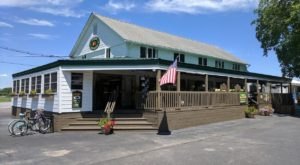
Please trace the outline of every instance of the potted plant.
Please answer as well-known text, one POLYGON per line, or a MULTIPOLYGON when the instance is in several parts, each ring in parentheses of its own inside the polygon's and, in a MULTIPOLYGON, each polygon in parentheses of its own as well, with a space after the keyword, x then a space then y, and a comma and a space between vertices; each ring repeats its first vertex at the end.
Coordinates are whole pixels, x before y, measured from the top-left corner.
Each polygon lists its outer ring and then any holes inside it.
POLYGON ((21 97, 25 96, 25 92, 24 91, 20 91, 19 93, 19 97, 21 97))
POLYGON ((45 90, 43 95, 41 96, 46 97, 53 97, 54 94, 52 90, 50 89, 46 89, 48 90, 45 90))
POLYGON ((256 115, 258 111, 257 110, 255 107, 251 106, 252 107, 248 107, 245 111, 245 116, 248 118, 255 118, 255 113, 256 115))
POLYGON ((36 90, 31 90, 29 95, 30 97, 34 97, 38 95, 37 94, 36 90))
POLYGON ((18 95, 14 92, 13 92, 9 94, 9 96, 14 97, 16 97, 18 95))
POLYGON ((259 114, 263 116, 270 116, 274 111, 274 110, 271 105, 266 105, 268 106, 265 106, 259 109, 259 114))
POLYGON ((113 127, 115 124, 115 123, 114 119, 104 118, 100 118, 99 123, 98 121, 98 126, 100 126, 101 130, 102 133, 106 135, 112 134, 113 132, 113 127))

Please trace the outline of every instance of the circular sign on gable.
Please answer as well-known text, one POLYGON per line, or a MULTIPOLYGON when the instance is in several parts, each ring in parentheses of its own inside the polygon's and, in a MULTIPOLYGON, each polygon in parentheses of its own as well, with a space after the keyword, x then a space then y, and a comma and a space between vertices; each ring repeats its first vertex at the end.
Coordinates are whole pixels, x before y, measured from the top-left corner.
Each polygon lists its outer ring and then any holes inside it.
POLYGON ((100 41, 99 37, 96 36, 94 37, 90 40, 89 46, 91 50, 95 50, 99 47, 100 43, 100 41))

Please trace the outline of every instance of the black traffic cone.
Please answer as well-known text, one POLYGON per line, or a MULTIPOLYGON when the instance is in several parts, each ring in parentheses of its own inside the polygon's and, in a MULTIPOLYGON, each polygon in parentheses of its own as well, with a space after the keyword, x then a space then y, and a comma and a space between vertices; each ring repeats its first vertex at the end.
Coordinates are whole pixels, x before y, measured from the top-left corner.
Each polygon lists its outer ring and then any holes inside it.
POLYGON ((171 133, 171 131, 169 130, 167 118, 166 111, 164 111, 163 117, 159 127, 158 132, 157 134, 160 135, 170 135, 171 133))

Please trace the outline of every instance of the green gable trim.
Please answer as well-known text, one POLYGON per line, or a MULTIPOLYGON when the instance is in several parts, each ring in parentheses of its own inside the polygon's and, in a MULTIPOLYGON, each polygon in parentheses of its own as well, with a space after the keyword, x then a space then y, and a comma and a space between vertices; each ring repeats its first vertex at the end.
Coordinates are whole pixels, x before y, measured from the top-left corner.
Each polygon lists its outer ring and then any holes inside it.
MULTIPOLYGON (((128 59, 123 58, 121 59, 115 59, 81 60, 60 60, 44 65, 40 66, 14 74, 11 76, 14 78, 42 71, 61 66, 121 66, 119 65, 126 66, 141 66, 150 65, 165 66, 167 67, 172 64, 172 61, 165 60, 159 59, 132 59, 128 58, 128 59)), ((222 73, 236 75, 245 76, 249 76, 253 77, 270 79, 276 81, 286 81, 290 80, 282 77, 281 77, 269 75, 250 72, 245 72, 230 70, 211 67, 195 65, 196 64, 178 63, 178 68, 193 69, 201 71, 207 71, 219 73, 222 77, 222 73)))

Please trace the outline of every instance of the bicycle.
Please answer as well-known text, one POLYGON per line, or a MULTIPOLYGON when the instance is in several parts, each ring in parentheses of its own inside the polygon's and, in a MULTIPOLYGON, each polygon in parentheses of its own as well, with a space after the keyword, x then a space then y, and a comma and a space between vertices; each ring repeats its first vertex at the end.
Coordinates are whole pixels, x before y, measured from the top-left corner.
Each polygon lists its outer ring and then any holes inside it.
MULTIPOLYGON (((22 119, 20 119, 14 123, 12 127, 12 131, 13 135, 18 136, 22 136, 27 134, 28 129, 32 130, 33 131, 37 131, 44 134, 47 133, 51 125, 51 120, 45 117, 45 116, 42 110, 36 110, 34 117, 35 118, 30 118, 30 116, 27 120, 25 117, 22 119)), ((31 112, 27 112, 25 113, 29 113, 31 112)), ((26 117, 26 114, 25 115, 26 117)))
POLYGON ((13 124, 18 121, 24 118, 25 116, 25 114, 23 113, 19 113, 19 119, 15 119, 9 122, 8 126, 8 130, 11 136, 12 134, 13 136, 12 128, 13 124))

